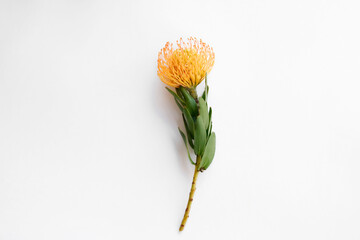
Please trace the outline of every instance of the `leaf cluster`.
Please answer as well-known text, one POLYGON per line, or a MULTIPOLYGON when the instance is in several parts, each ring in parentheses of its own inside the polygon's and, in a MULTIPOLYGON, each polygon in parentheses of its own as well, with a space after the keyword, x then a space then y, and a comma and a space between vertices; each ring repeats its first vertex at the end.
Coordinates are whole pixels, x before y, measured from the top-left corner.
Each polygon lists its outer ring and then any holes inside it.
POLYGON ((212 107, 209 108, 207 102, 209 88, 207 84, 207 79, 205 79, 205 89, 201 97, 197 97, 196 89, 190 89, 182 87, 176 88, 176 92, 166 87, 166 88, 174 97, 176 103, 182 113, 182 116, 185 128, 185 134, 179 127, 179 131, 185 144, 190 162, 195 165, 197 163, 192 160, 190 150, 192 149, 197 156, 197 161, 200 161, 198 168, 201 171, 205 170, 210 166, 215 154, 216 136, 214 132, 212 132, 212 107))

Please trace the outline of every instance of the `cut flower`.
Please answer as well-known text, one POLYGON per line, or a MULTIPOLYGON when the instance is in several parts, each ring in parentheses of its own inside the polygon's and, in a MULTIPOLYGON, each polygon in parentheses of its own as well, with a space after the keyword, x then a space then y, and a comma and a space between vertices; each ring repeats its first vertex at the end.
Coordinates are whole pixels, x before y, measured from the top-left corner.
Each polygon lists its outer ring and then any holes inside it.
POLYGON ((196 184, 199 173, 205 171, 210 165, 214 159, 216 144, 216 137, 215 133, 212 129, 212 108, 208 106, 208 99, 209 87, 207 81, 207 75, 211 70, 214 64, 215 55, 211 47, 200 40, 190 37, 186 43, 180 38, 175 48, 168 41, 163 49, 159 52, 158 63, 158 75, 163 82, 171 87, 175 87, 175 92, 166 86, 166 88, 173 97, 182 114, 185 131, 178 128, 185 145, 190 163, 195 165, 194 173, 188 201, 182 221, 180 225, 179 231, 183 231, 189 216, 196 188, 196 184), (205 78, 205 86, 202 95, 198 96, 196 88, 205 78), (190 156, 195 155, 196 161, 190 156))

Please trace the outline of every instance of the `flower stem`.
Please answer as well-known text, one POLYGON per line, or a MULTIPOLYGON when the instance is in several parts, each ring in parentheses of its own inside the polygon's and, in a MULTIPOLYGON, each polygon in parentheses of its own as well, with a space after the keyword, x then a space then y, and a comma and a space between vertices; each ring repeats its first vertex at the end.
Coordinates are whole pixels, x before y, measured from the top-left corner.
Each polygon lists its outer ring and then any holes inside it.
POLYGON ((201 157, 199 156, 197 156, 195 168, 192 184, 187 205, 184 215, 183 219, 180 226, 179 231, 182 231, 184 228, 186 224, 187 220, 189 216, 190 211, 193 199, 196 188, 196 183, 199 171, 199 165, 201 161, 201 157))

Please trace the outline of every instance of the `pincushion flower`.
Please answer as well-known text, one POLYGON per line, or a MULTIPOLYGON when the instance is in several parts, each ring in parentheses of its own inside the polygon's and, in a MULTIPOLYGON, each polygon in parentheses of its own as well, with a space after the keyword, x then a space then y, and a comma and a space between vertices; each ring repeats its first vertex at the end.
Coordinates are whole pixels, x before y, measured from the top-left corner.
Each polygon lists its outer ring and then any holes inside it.
POLYGON ((185 129, 185 131, 179 130, 187 150, 189 160, 195 167, 194 174, 188 201, 184 216, 180 226, 179 231, 183 230, 188 218, 196 187, 196 183, 199 172, 202 172, 208 168, 212 162, 215 152, 216 136, 212 129, 212 107, 208 108, 207 100, 208 96, 209 88, 207 84, 207 76, 210 72, 214 64, 215 56, 212 48, 201 40, 191 37, 186 42, 182 39, 178 40, 176 46, 168 42, 158 55, 158 75, 161 80, 170 87, 175 87, 175 92, 166 86, 166 88, 173 96, 177 105, 181 111, 185 129), (200 98, 197 93, 196 88, 205 78, 205 88, 200 98), (195 162, 191 157, 191 149, 196 156, 195 162))
POLYGON ((195 87, 203 81, 207 73, 210 72, 214 64, 215 56, 212 48, 200 40, 195 39, 197 38, 189 38, 187 43, 180 39, 177 43, 177 48, 174 48, 173 44, 168 42, 163 49, 159 52, 158 63, 158 75, 163 82, 168 85, 177 88, 180 86, 191 88, 195 87))

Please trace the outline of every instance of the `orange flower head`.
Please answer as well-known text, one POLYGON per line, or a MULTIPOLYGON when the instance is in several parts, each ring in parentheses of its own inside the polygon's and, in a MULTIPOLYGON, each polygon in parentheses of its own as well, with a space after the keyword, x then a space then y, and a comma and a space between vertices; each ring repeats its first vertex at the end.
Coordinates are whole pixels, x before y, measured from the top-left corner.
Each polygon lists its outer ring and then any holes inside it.
POLYGON ((185 43, 181 37, 177 42, 175 49, 171 43, 167 42, 164 48, 158 53, 158 75, 163 82, 168 85, 177 88, 181 86, 188 88, 192 88, 195 87, 203 81, 205 77, 211 70, 214 64, 215 56, 212 48, 201 40, 191 37, 185 43))

